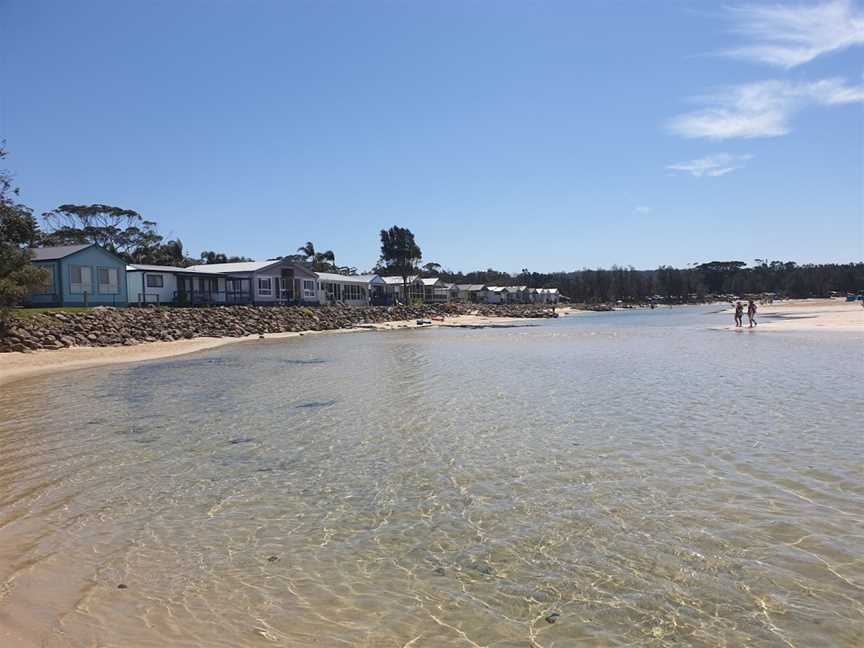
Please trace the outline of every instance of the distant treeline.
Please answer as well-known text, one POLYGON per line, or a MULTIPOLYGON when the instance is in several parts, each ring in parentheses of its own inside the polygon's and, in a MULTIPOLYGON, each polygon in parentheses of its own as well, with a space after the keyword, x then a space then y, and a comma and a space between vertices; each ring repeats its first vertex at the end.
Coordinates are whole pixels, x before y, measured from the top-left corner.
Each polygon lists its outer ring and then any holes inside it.
POLYGON ((715 261, 684 269, 662 266, 654 270, 640 270, 614 266, 610 269, 586 269, 569 272, 540 273, 523 270, 521 274, 514 275, 493 270, 459 273, 440 271, 439 276, 446 281, 467 284, 524 285, 537 288, 554 286, 573 301, 593 303, 621 300, 627 302, 644 302, 658 297, 671 302, 700 301, 712 296, 773 293, 787 298, 827 297, 834 293, 858 292, 864 290, 864 263, 834 264, 798 264, 791 262, 757 260, 755 265, 750 267, 742 261, 715 261))

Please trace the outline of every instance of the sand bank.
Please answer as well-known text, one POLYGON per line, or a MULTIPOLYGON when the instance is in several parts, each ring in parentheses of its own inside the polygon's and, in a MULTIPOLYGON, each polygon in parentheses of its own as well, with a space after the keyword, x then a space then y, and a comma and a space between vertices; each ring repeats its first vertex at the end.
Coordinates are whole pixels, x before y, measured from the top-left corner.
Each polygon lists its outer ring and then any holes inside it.
POLYGON ((758 306, 756 319, 758 324, 754 329, 749 329, 745 304, 744 328, 735 328, 733 320, 734 309, 730 307, 722 312, 729 317, 730 325, 715 327, 719 330, 727 330, 740 332, 787 331, 864 332, 864 309, 861 302, 848 302, 842 298, 834 299, 811 299, 791 300, 758 306))
MULTIPOLYGON (((100 366, 154 360, 183 355, 227 345, 263 339, 284 339, 304 336, 420 328, 414 319, 361 325, 348 329, 277 333, 239 337, 204 337, 166 342, 160 341, 125 347, 76 347, 53 350, 40 350, 29 353, 0 353, 0 385, 23 379, 56 372, 91 368, 100 366)), ((536 322, 536 319, 520 318, 488 317, 475 315, 458 315, 422 327, 491 327, 536 322)))

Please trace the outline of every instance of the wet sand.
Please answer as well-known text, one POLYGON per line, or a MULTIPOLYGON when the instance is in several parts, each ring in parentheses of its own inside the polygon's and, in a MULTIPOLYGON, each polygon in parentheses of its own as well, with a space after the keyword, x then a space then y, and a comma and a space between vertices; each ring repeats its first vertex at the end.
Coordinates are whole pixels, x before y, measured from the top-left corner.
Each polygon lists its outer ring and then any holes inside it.
MULTIPOLYGON (((745 310, 743 327, 736 328, 732 322, 728 326, 715 327, 719 330, 741 331, 782 331, 793 332, 813 331, 836 332, 864 332, 864 309, 861 302, 847 302, 843 297, 833 299, 813 299, 791 300, 762 305, 757 304, 758 309, 756 317, 757 325, 753 330, 749 326, 745 310)), ((728 314, 729 322, 733 320, 734 309, 730 307, 722 313, 728 314)))
MULTIPOLYGON (((280 339, 304 336, 370 331, 400 330, 421 327, 414 319, 361 325, 348 329, 278 333, 240 337, 204 337, 166 342, 161 341, 126 347, 76 347, 53 350, 42 350, 29 353, 0 353, 0 385, 23 379, 56 372, 91 368, 99 366, 146 361, 183 355, 231 344, 264 339, 280 339)), ((481 326, 489 327, 533 322, 537 320, 525 318, 488 317, 473 315, 460 315, 422 325, 422 327, 438 326, 451 327, 481 326)), ((569 314, 570 310, 564 310, 562 314, 569 314)))

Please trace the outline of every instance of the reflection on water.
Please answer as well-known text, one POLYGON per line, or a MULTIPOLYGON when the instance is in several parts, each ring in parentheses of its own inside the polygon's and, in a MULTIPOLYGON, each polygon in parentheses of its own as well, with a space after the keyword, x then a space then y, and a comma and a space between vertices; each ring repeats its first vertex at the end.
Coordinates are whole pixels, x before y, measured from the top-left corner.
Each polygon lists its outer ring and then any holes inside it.
POLYGON ((0 396, 0 644, 49 646, 316 646, 421 647, 474 646, 861 646, 864 633, 864 457, 861 434, 862 339, 856 335, 735 334, 705 330, 719 319, 700 308, 644 313, 603 313, 507 330, 432 330, 344 335, 231 346, 184 358, 62 375, 8 386, 0 396))

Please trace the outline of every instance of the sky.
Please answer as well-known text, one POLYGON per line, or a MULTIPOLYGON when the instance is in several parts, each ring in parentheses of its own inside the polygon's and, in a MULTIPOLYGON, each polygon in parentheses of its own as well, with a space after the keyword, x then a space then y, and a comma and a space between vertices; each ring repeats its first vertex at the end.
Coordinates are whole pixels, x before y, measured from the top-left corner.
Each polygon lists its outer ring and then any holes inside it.
POLYGON ((318 249, 333 249, 338 264, 369 270, 379 257, 379 230, 396 225, 411 228, 427 260, 455 270, 555 271, 621 265, 649 268, 721 259, 843 262, 864 260, 864 6, 850 1, 736 4, 678 0, 325 1, 191 0, 120 2, 113 0, 0 0, 0 134, 23 201, 40 214, 65 203, 103 203, 133 209, 157 223, 162 234, 180 238, 189 254, 211 249, 261 259, 292 253, 310 239, 318 249))

